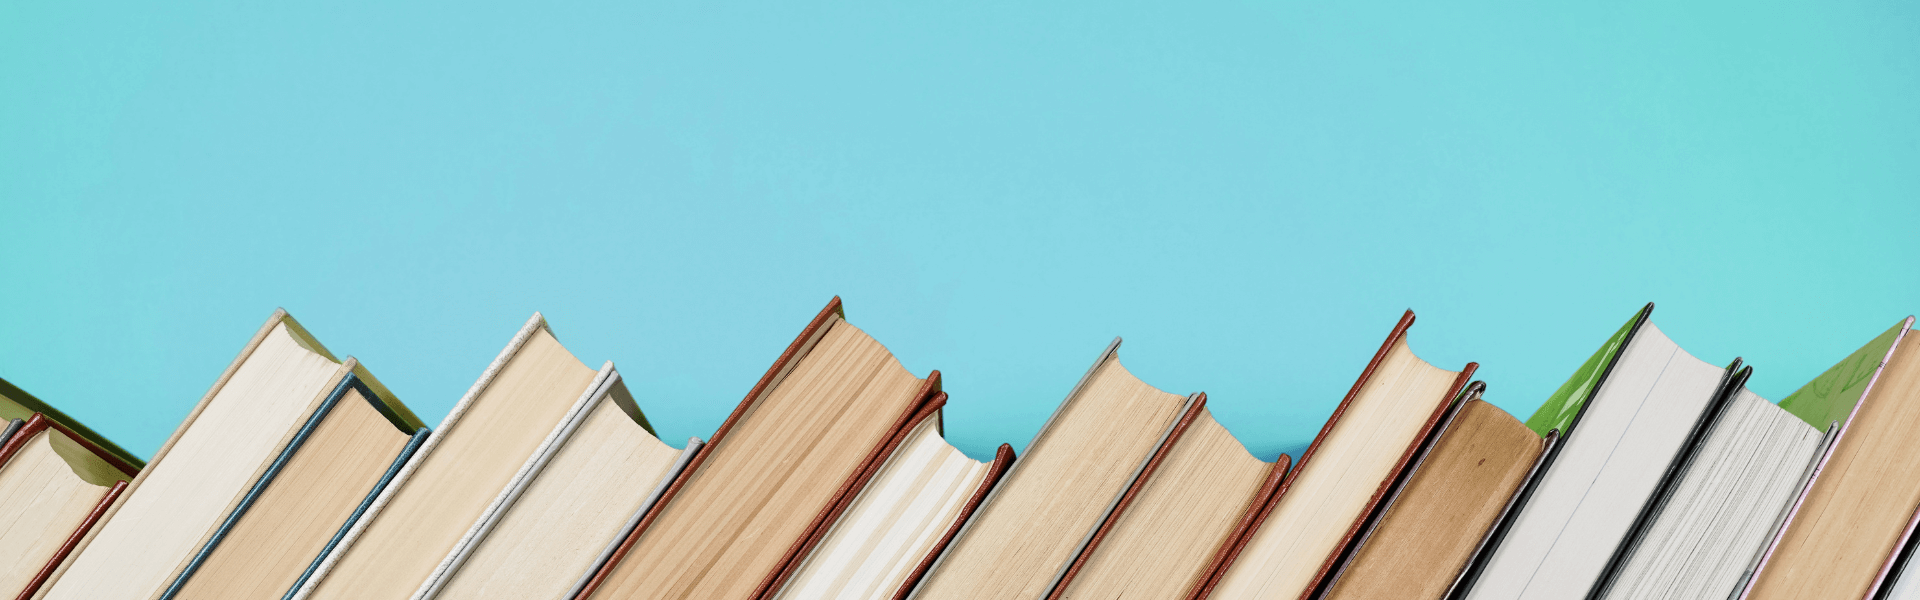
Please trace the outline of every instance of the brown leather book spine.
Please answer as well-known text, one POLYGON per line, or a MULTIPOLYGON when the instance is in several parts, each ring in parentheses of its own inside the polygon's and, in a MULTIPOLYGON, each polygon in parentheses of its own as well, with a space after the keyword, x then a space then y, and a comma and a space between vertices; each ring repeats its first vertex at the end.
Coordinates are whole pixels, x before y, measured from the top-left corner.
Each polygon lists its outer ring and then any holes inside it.
POLYGON ((1217 582, 1217 577, 1244 547, 1251 531, 1262 521, 1277 503, 1277 494, 1282 491, 1280 486, 1288 474, 1292 462, 1290 456, 1283 454, 1276 459, 1266 479, 1249 501, 1247 510, 1235 528, 1222 540, 1222 544, 1187 596, 1188 600, 1207 597, 1217 582))
POLYGON ((1016 456, 1010 445, 1004 443, 997 449, 995 458, 990 464, 981 484, 963 506, 946 532, 932 547, 920 563, 911 571, 893 596, 891 600, 906 600, 916 585, 925 575, 944 550, 957 536, 968 520, 984 502, 986 498, 1010 468, 1016 456))
POLYGON ((628 553, 660 513, 686 484, 726 435, 751 407, 805 351, 811 349, 809 342, 836 317, 843 317, 842 300, 836 295, 810 322, 749 392, 743 400, 695 455, 631 532, 575 598, 579 600, 590 598, 628 553))
POLYGON ((52 421, 40 413, 34 413, 29 419, 15 434, 7 443, 0 447, 0 465, 6 464, 20 449, 24 448, 33 436, 50 425, 52 421))
POLYGON ((833 524, 855 500, 860 492, 904 441, 913 429, 926 419, 938 413, 947 401, 947 394, 939 391, 940 375, 936 369, 925 381, 914 404, 918 409, 910 407, 894 424, 891 434, 872 450, 860 466, 852 472, 836 494, 813 520, 804 534, 797 539, 774 569, 765 577, 750 598, 760 599, 771 598, 795 571, 815 546, 822 540, 833 524))
POLYGON ((1438 399, 1430 416, 1418 434, 1410 440, 1400 459, 1382 480, 1359 515, 1350 526, 1346 534, 1325 559, 1314 577, 1302 592, 1299 600, 1310 600, 1319 594, 1321 585, 1338 564, 1349 555, 1348 549, 1356 540, 1362 529, 1401 474, 1412 463, 1423 444, 1446 413, 1453 400, 1470 381, 1478 365, 1470 362, 1463 369, 1445 395, 1438 399))
POLYGON ((1064 595, 1072 580, 1096 551, 1104 538, 1137 496, 1189 427, 1205 407, 1207 395, 1200 393, 1184 415, 1177 422, 1167 437, 1099 526, 1092 537, 1048 595, 1045 600, 1057 600, 1064 595))
POLYGON ((1240 539, 1224 542, 1232 547, 1226 558, 1206 581, 1196 589, 1195 600, 1202 600, 1209 596, 1217 581, 1231 565, 1247 542, 1270 514, 1274 504, 1278 502, 1303 470, 1308 465, 1320 446, 1396 343, 1404 337, 1406 331, 1415 320, 1415 313, 1409 309, 1405 312, 1340 404, 1336 408, 1308 447, 1295 462, 1278 490, 1270 497, 1267 505, 1261 507, 1251 526, 1245 531, 1240 539))
POLYGON ((49 560, 28 583, 18 596, 16 600, 27 600, 33 597, 39 589, 51 577, 68 555, 72 553, 89 531, 102 520, 108 510, 127 488, 129 484, 127 481, 120 481, 115 484, 49 560))

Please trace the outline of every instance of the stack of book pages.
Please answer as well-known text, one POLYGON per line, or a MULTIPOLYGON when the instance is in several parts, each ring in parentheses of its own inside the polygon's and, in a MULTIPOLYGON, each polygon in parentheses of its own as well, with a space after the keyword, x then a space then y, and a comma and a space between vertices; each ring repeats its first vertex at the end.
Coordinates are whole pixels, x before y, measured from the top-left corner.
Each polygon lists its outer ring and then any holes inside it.
POLYGON ((636 599, 1106 600, 1111 598, 1334 600, 1920 599, 1920 450, 1908 432, 1920 427, 1920 346, 1906 317, 1776 404, 1746 388, 1755 369, 1737 358, 1720 365, 1695 358, 1652 321, 1652 303, 1635 312, 1524 422, 1492 404, 1476 363, 1432 365, 1414 353, 1412 310, 1402 314, 1336 404, 1305 451, 1264 460, 1249 453, 1231 430, 1263 424, 1216 421, 1204 392, 1166 392, 1123 367, 1117 337, 1101 351, 1022 450, 1002 443, 991 456, 971 457, 946 442, 941 371, 911 372, 878 340, 853 324, 836 297, 804 325, 707 440, 661 441, 619 369, 577 359, 537 312, 522 325, 436 428, 426 426, 354 357, 338 358, 287 313, 276 310, 148 461, 2 379, 0 386, 0 598, 81 600, 636 599))

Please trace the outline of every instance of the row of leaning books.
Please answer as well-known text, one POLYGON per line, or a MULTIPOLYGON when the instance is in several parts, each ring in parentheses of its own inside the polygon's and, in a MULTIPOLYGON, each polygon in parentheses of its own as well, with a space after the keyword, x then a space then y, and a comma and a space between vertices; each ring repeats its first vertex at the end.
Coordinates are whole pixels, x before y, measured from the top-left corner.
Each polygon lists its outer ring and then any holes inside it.
POLYGON ((987 462, 971 459, 943 441, 941 374, 913 375, 878 342, 848 322, 836 297, 797 336, 716 432, 676 449, 659 440, 611 361, 595 369, 571 355, 537 314, 522 327, 435 430, 425 426, 354 358, 339 360, 282 310, 270 318, 151 460, 144 462, 19 389, 0 384, 0 418, 11 418, 0 453, 0 595, 61 599, 800 599, 1272 598, 1277 599, 1667 599, 1914 598, 1920 573, 1910 573, 1920 497, 1920 352, 1907 317, 1777 404, 1746 390, 1751 366, 1709 364, 1686 353, 1639 309, 1524 423, 1487 402, 1473 362, 1450 371, 1417 358, 1407 340, 1414 313, 1404 314, 1300 457, 1261 462, 1208 413, 1206 394, 1170 394, 1134 377, 1120 364, 1117 338, 1097 358, 1018 458, 1006 444, 987 462))

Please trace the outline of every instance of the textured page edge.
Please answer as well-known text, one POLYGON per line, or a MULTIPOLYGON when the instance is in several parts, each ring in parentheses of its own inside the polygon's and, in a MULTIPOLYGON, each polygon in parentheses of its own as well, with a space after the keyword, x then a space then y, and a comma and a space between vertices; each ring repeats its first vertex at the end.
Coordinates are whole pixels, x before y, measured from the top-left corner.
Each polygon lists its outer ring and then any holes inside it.
POLYGON ((413 454, 395 477, 381 492, 374 502, 348 530, 346 536, 321 560, 320 564, 292 596, 289 600, 304 600, 316 590, 344 554, 350 551, 358 538, 398 492, 405 487, 412 473, 430 456, 441 440, 456 427, 473 402, 489 385, 506 364, 538 330, 547 328, 544 317, 537 311, 522 327, 435 429, 436 433, 428 438, 413 454))
POLYGON ((640 521, 625 538, 621 540, 611 556, 592 574, 585 585, 580 587, 574 598, 582 600, 590 598, 613 572, 633 547, 639 543, 652 523, 677 494, 698 472, 700 467, 733 426, 750 413, 760 400, 772 390, 836 323, 845 321, 842 300, 835 295, 816 315, 779 357, 705 444, 701 446, 655 503, 645 511, 640 521))
POLYGON ((413 594, 410 600, 426 600, 437 597, 451 577, 465 562, 543 470, 564 444, 571 439, 593 409, 608 398, 620 377, 612 361, 606 361, 579 398, 494 499, 413 594))
POLYGON ((1044 598, 1048 600, 1058 600, 1103 541, 1116 522, 1142 490, 1194 421, 1205 408, 1206 393, 1195 393, 1189 397, 1182 415, 1162 435, 1154 450, 1136 470, 1130 481, 1112 501, 1106 512, 1084 540, 1072 559, 1058 573, 1044 598))
MULTIPOLYGON (((1096 372, 1109 361, 1117 359, 1117 351, 1122 343, 1122 338, 1115 337, 1084 373, 1020 453, 1024 455, 1047 434, 1068 405, 1080 396, 1096 372)), ((903 596, 895 595, 902 600, 916 596, 925 583, 936 574, 952 550, 960 545, 970 531, 981 511, 976 509, 966 516, 952 536, 940 549, 913 584, 912 588, 903 596)), ((978 509, 989 506, 1005 486, 995 485, 980 503, 978 509)), ((1025 462, 1016 460, 999 479, 1009 480, 1025 462)))

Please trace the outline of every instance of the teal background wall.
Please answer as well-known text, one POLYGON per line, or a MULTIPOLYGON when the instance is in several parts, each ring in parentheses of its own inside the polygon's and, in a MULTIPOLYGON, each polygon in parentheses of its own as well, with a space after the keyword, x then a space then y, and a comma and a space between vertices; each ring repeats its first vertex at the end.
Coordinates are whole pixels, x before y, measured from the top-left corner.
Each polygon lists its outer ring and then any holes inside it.
POLYGON ((1479 360, 1494 402, 1523 418, 1643 302, 1657 301, 1654 322, 1703 360, 1754 364, 1754 389, 1776 400, 1920 306, 1920 5, 1908 2, 1629 2, 1588 8, 1512 3, 1103 2, 781 3, 185 2, 0 2, 0 373, 144 456, 152 454, 276 305, 288 308, 337 354, 358 356, 425 420, 437 423, 531 312, 544 311, 562 341, 590 365, 613 359, 666 439, 709 434, 810 316, 831 296, 916 373, 942 369, 951 393, 947 435, 976 458, 1004 440, 1020 448, 1111 337, 1125 335, 1124 363, 1170 392, 1208 391, 1216 415, 1263 458, 1309 441, 1404 308, 1415 308, 1414 351, 1448 369, 1479 360))

